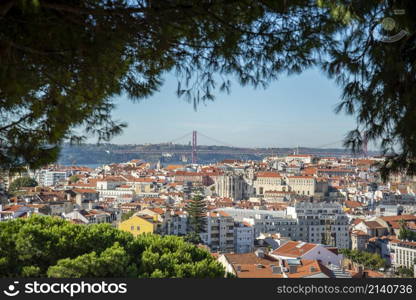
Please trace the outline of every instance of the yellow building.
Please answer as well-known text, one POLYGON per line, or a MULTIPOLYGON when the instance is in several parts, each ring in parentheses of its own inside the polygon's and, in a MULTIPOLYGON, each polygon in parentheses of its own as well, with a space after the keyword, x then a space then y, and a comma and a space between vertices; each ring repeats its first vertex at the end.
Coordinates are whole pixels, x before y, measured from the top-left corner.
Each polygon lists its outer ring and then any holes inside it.
POLYGON ((160 224, 154 217, 146 215, 141 216, 137 216, 135 215, 130 218, 120 223, 118 227, 121 230, 129 232, 136 236, 140 234, 147 233, 156 233, 159 224, 160 224))

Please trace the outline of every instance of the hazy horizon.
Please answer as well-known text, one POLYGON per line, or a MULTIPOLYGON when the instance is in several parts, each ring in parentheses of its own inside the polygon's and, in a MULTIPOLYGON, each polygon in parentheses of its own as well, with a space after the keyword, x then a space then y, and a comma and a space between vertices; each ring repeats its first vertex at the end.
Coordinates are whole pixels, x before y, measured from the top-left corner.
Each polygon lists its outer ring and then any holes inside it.
MULTIPOLYGON (((154 144, 170 142, 194 130, 222 142, 222 144, 237 147, 264 148, 290 148, 299 147, 319 148, 326 145, 331 148, 342 148, 342 141, 349 130, 354 129, 356 125, 354 117, 335 113, 334 108, 340 101, 341 90, 335 83, 314 69, 305 72, 299 75, 283 76, 277 81, 270 83, 269 87, 265 89, 260 88, 256 89, 250 86, 242 87, 237 83, 233 82, 230 94, 224 93, 215 93, 216 100, 199 104, 196 112, 192 104, 176 96, 177 80, 172 74, 168 74, 161 90, 147 99, 134 103, 122 96, 115 100, 116 108, 113 112, 113 119, 129 123, 122 134, 112 139, 109 143, 116 144, 154 144)), ((198 144, 208 144, 213 145, 211 141, 199 134, 198 144)), ((186 145, 192 138, 177 141, 186 145)), ((95 138, 89 138, 87 142, 92 143, 96 142, 95 138)), ((374 150, 375 145, 369 145, 369 149, 374 150)))

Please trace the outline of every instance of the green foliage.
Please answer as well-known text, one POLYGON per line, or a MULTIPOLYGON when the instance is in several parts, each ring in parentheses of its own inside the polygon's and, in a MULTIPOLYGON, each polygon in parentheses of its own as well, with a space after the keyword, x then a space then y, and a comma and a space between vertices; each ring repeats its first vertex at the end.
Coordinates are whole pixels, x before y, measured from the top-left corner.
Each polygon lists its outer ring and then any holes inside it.
POLYGON ((39 216, 33 216, 27 219, 19 219, 0 223, 0 277, 57 277, 61 278, 70 277, 148 277, 222 277, 225 273, 220 264, 206 251, 186 242, 182 238, 174 236, 142 235, 135 238, 129 233, 118 230, 107 224, 81 225, 72 224, 59 218, 39 216))
POLYGON ((328 53, 330 58, 321 64, 325 72, 343 88, 342 100, 336 110, 338 112, 343 111, 348 114, 355 115, 357 120, 357 128, 349 132, 345 141, 345 146, 359 152, 365 140, 374 141, 381 146, 382 153, 388 156, 386 160, 379 164, 382 177, 385 181, 391 172, 402 172, 412 175, 416 174, 416 133, 413 129, 416 125, 416 112, 414 99, 416 91, 414 87, 415 81, 415 61, 416 57, 415 36, 416 23, 415 21, 416 3, 410 0, 400 1, 358 1, 352 2, 325 0, 320 2, 325 7, 329 7, 331 12, 336 12, 334 19, 348 19, 345 26, 338 26, 337 31, 341 39, 328 53), (385 29, 380 22, 388 17, 393 18, 395 27, 390 30, 385 29), (405 11, 404 15, 397 15, 393 12, 397 9, 405 11), (407 34, 396 40, 391 38, 403 32, 407 34))
POLYGON ((39 277, 41 273, 40 268, 36 266, 24 266, 22 269, 21 273, 22 277, 39 277))
POLYGON ((9 191, 16 191, 23 187, 35 187, 39 184, 35 180, 29 177, 21 177, 16 179, 10 184, 9 189, 9 191))
POLYGON ((194 244, 199 244, 203 241, 202 240, 199 234, 195 232, 191 232, 189 233, 183 237, 185 241, 194 244))
POLYGON ((411 269, 406 267, 400 266, 397 270, 397 272, 396 272, 399 276, 407 278, 413 278, 414 276, 414 271, 411 269))
POLYGON ((187 211, 189 224, 194 233, 198 235, 205 231, 206 222, 207 204, 203 196, 199 195, 195 195, 186 205, 185 210, 187 211))
POLYGON ((69 177, 69 182, 71 183, 75 183, 79 181, 80 180, 79 176, 75 175, 73 175, 69 177))
POLYGON ((362 265, 366 268, 372 269, 373 270, 377 270, 386 266, 386 262, 381 256, 376 253, 372 253, 356 250, 345 249, 341 249, 340 251, 344 256, 345 257, 349 259, 353 262, 362 265))
POLYGON ((140 235, 139 240, 143 243, 151 244, 143 252, 139 266, 139 272, 142 277, 154 277, 156 276, 186 278, 191 277, 224 277, 224 271, 220 265, 212 257, 208 251, 199 248, 189 243, 184 242, 182 238, 171 236, 162 237, 157 235, 140 235))
POLYGON ((416 232, 412 231, 406 227, 405 223, 402 219, 400 222, 400 228, 398 236, 399 239, 402 240, 416 241, 416 232))
POLYGON ((235 77, 240 84, 263 88, 283 74, 296 74, 312 67, 320 68, 344 90, 337 112, 343 111, 356 117, 358 126, 347 135, 345 145, 358 152, 365 140, 381 142, 381 150, 390 157, 380 165, 384 180, 392 170, 416 174, 416 144, 415 63, 416 2, 411 0, 391 1, 292 0, 264 1, 157 0, 147 1, 110 0, 62 1, 52 0, 47 1, 7 1, 0 6, 0 138, 2 145, 0 152, 0 166, 6 169, 19 169, 28 164, 32 169, 57 160, 63 141, 81 142, 88 133, 97 136, 99 141, 107 141, 113 136, 120 133, 125 125, 110 118, 118 95, 123 94, 134 100, 146 98, 161 88, 165 73, 175 71, 178 78, 177 95, 193 103, 195 108, 200 102, 213 101, 216 90, 230 92, 230 77, 235 77), (375 34, 393 35, 403 29, 410 34, 392 43, 381 42, 375 34), (396 22, 395 31, 389 32, 377 25, 387 16, 393 16, 396 22), (404 9, 406 14, 398 16, 393 13, 394 9, 404 9), (85 134, 74 129, 85 128, 85 134))
POLYGON ((116 241, 113 246, 105 250, 99 255, 94 251, 90 253, 79 256, 73 259, 67 258, 59 260, 56 265, 48 268, 47 275, 48 277, 57 278, 70 278, 93 277, 131 277, 138 273, 134 264, 129 265, 130 260, 124 248, 116 241))
POLYGON ((121 217, 121 221, 124 221, 128 219, 133 216, 135 212, 134 211, 130 211, 126 213, 123 213, 121 217))

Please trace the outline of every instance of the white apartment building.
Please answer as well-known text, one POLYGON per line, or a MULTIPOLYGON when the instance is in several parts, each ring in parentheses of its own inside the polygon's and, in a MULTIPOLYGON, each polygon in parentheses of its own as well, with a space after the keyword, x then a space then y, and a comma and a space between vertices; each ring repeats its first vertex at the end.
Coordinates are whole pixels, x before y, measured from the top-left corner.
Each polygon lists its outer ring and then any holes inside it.
POLYGON ((254 236, 257 237, 262 233, 280 233, 282 237, 287 237, 293 240, 298 240, 311 243, 322 243, 331 246, 335 246, 339 248, 349 248, 350 240, 348 229, 349 221, 341 206, 337 203, 317 203, 301 202, 292 207, 288 207, 286 212, 280 211, 256 210, 228 208, 217 209, 231 215, 237 221, 245 221, 253 226, 254 232, 254 236))
POLYGON ((57 184, 62 181, 65 181, 71 174, 71 172, 67 171, 56 171, 44 169, 41 169, 41 170, 35 173, 35 179, 41 187, 42 186, 53 186, 57 184))
POLYGON ((334 246, 340 249, 345 248, 349 248, 350 242, 349 232, 348 229, 349 221, 347 216, 339 203, 334 203, 320 202, 316 203, 304 202, 296 203, 294 207, 288 207, 286 211, 287 215, 297 220, 299 228, 303 228, 302 231, 307 234, 307 237, 301 240, 313 243, 320 243, 331 246, 334 246))
POLYGON ((188 232, 188 217, 184 212, 180 211, 178 211, 169 217, 166 234, 171 235, 175 235, 182 236, 187 234, 188 232))
POLYGON ((244 221, 252 225, 254 229, 255 237, 259 236, 263 233, 269 233, 273 234, 276 233, 280 233, 282 236, 287 237, 293 240, 305 240, 307 237, 307 233, 303 232, 305 230, 299 227, 296 219, 288 218, 282 218, 264 214, 260 214, 250 218, 244 218, 244 221))
POLYGON ((235 253, 245 253, 252 252, 254 249, 254 230, 252 226, 248 223, 246 222, 235 222, 234 227, 234 249, 235 253))
POLYGON ((390 254, 391 262, 395 269, 401 266, 413 269, 416 264, 415 262, 416 256, 416 242, 394 240, 391 241, 389 246, 390 250, 390 254))
POLYGON ((248 223, 253 227, 254 237, 258 237, 263 233, 280 233, 283 237, 288 237, 293 240, 304 240, 308 235, 304 232, 304 228, 299 227, 296 219, 286 216, 286 212, 284 211, 257 210, 253 209, 239 209, 226 207, 217 209, 218 211, 222 211, 233 217, 235 221, 243 222, 243 221, 248 223))
POLYGON ((269 216, 277 218, 284 218, 286 215, 285 211, 278 211, 264 210, 250 209, 246 209, 227 207, 223 207, 225 208, 219 208, 215 210, 218 211, 222 211, 228 214, 234 218, 234 220, 239 221, 244 221, 244 219, 249 218, 253 218, 257 215, 262 215, 269 216))
POLYGON ((229 215, 221 211, 213 211, 207 213, 206 228, 206 232, 201 233, 201 238, 204 244, 208 246, 213 252, 234 252, 234 219, 229 215))

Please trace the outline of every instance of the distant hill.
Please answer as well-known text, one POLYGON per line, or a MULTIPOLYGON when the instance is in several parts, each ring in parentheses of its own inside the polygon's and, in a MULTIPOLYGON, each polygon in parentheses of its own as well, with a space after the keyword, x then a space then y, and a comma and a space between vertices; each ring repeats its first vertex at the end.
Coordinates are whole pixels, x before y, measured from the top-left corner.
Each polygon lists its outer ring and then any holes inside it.
MULTIPOLYGON (((142 159, 151 162, 155 162, 159 161, 172 163, 173 162, 189 162, 192 149, 191 145, 175 144, 168 144, 141 144, 137 145, 129 144, 125 145, 109 144, 91 144, 73 145, 65 144, 62 150, 58 163, 66 165, 73 164, 102 164, 126 162, 132 159, 142 159)), ((255 160, 260 160, 267 156, 274 155, 284 155, 291 154, 296 151, 301 154, 310 154, 320 156, 351 156, 351 152, 344 149, 324 149, 300 147, 296 149, 290 148, 245 148, 209 145, 211 146, 202 145, 198 147, 198 163, 214 163, 226 159, 255 160)), ((376 152, 370 152, 369 155, 376 155, 376 152)))

